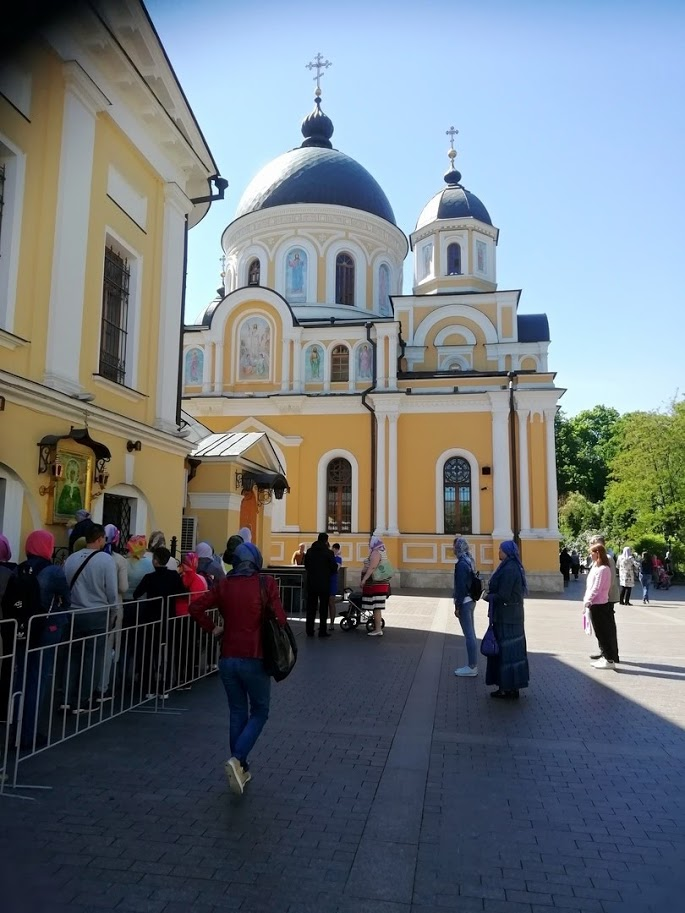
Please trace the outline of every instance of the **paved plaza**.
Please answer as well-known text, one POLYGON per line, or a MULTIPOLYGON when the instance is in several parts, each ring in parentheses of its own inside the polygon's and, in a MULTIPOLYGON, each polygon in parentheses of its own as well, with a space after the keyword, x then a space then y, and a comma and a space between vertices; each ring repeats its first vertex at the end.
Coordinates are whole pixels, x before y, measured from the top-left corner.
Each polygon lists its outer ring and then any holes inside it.
MULTIPOLYGON (((597 644, 582 631, 580 580, 559 599, 528 599, 526 619, 532 683, 518 702, 490 701, 483 679, 456 679, 452 671, 466 659, 451 602, 440 594, 399 592, 389 600, 384 638, 367 638, 362 628, 324 640, 305 640, 302 624, 294 623, 302 649, 292 678, 274 687, 271 717, 251 759, 253 778, 241 800, 229 794, 222 769, 227 753, 227 706, 217 675, 171 698, 164 713, 128 713, 20 765, 22 782, 52 786, 31 801, 0 797, 0 910, 4 913, 53 913, 115 910, 120 913, 423 913, 445 910, 469 913, 635 913, 685 910, 685 587, 655 594, 650 606, 617 607, 621 666, 615 673, 593 670, 587 657, 597 644)), ((478 603, 477 631, 486 630, 486 604, 478 603)))

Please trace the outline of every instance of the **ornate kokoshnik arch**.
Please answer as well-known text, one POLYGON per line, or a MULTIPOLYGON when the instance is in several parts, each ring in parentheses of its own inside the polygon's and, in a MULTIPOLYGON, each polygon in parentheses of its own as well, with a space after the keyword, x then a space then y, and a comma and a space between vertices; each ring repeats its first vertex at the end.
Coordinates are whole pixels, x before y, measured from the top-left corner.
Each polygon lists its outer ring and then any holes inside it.
POLYGON ((437 534, 444 534, 444 494, 443 477, 445 465, 450 458, 461 457, 467 461, 471 469, 471 535, 481 535, 480 500, 480 478, 478 461, 471 452, 460 448, 453 448, 441 453, 436 463, 436 508, 435 517, 437 534))
MULTIPOLYGON (((416 346, 425 345, 428 334, 436 325, 450 318, 462 318, 473 322, 482 330, 487 344, 495 343, 499 341, 497 330, 492 321, 474 307, 466 305, 450 305, 441 307, 423 319, 415 329, 413 339, 407 341, 409 345, 416 346)), ((454 332, 458 331, 455 326, 454 332)))
POLYGON ((201 336, 203 342, 211 342, 223 344, 226 324, 229 317, 235 308, 246 302, 255 302, 262 306, 266 305, 275 308, 281 321, 283 329, 286 334, 294 325, 294 318, 293 313, 284 298, 278 293, 268 288, 261 286, 250 286, 238 289, 225 297, 213 312, 210 327, 203 332, 201 336))

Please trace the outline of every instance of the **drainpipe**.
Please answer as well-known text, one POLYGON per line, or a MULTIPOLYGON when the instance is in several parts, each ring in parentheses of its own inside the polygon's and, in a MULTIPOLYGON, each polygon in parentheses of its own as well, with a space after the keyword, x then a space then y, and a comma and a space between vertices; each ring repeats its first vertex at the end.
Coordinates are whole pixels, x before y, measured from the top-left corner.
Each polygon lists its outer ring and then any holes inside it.
POLYGON ((375 410, 366 402, 368 394, 375 389, 377 382, 376 344, 371 337, 371 331, 373 324, 368 321, 365 325, 366 331, 366 337, 372 349, 373 356, 372 361, 372 384, 362 392, 361 399, 362 405, 370 412, 371 476, 370 499, 370 530, 369 535, 373 535, 376 525, 376 489, 377 485, 376 464, 377 440, 377 427, 375 410))
POLYGON ((185 220, 184 239, 183 262, 183 274, 181 305, 181 311, 178 366, 176 424, 180 428, 182 421, 181 414, 182 408, 183 372, 183 354, 184 338, 186 291, 187 281, 188 239, 189 232, 188 217, 186 214, 185 220))
POLYGON ((509 385, 509 424, 511 479, 512 505, 512 519, 513 537, 516 544, 520 546, 520 526, 519 493, 516 435, 516 414, 514 390, 517 377, 516 372, 508 371, 509 385))

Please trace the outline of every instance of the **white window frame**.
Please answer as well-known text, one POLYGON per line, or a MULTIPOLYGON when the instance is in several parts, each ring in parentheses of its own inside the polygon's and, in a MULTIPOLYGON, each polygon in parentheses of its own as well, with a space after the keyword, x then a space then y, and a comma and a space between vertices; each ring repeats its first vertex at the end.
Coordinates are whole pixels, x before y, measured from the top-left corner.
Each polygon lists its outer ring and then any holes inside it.
POLYGON ((320 458, 317 471, 317 530, 325 532, 327 525, 327 469, 330 462, 337 458, 344 458, 350 463, 352 471, 352 485, 351 524, 350 535, 359 533, 359 467, 357 459, 351 451, 336 449, 325 452, 320 458))
POLYGON ((5 166, 4 201, 0 234, 0 328, 10 333, 14 331, 18 273, 26 167, 26 154, 4 135, 0 133, 0 159, 5 166))
POLYGON ((328 247, 325 254, 326 274, 326 301, 330 304, 336 303, 336 264, 337 256, 342 253, 347 253, 353 258, 355 269, 354 302, 352 306, 346 305, 340 305, 344 307, 353 307, 361 309, 368 309, 369 305, 366 295, 366 277, 368 266, 368 257, 360 245, 348 239, 339 239, 332 242, 328 247))
POLYGON ((435 513, 436 527, 440 534, 445 534, 444 498, 444 467, 447 461, 455 457, 461 457, 469 463, 471 470, 471 509, 472 529, 470 535, 480 535, 481 530, 480 491, 480 469, 476 457, 469 451, 458 448, 453 448, 442 453, 436 463, 436 509, 435 513))

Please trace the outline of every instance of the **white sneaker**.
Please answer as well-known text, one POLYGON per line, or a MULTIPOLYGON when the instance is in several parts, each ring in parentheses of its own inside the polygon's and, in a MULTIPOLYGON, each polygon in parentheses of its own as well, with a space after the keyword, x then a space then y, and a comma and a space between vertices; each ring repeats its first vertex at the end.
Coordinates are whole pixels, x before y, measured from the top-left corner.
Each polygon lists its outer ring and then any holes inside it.
POLYGON ((373 631, 368 631, 367 634, 369 636, 383 636, 383 631, 381 630, 371 630, 373 631))
POLYGON ((243 785, 245 786, 252 778, 251 773, 247 770, 243 770, 243 785))
POLYGON ((462 677, 474 677, 478 676, 478 668, 471 668, 469 665, 459 668, 454 671, 455 676, 462 677))
POLYGON ((597 669, 615 669, 615 663, 606 659, 607 658, 602 657, 602 658, 592 663, 592 666, 597 669))
POLYGON ((225 771, 231 791, 238 795, 242 796, 246 779, 246 773, 243 769, 241 764, 237 758, 232 757, 225 763, 225 771))

